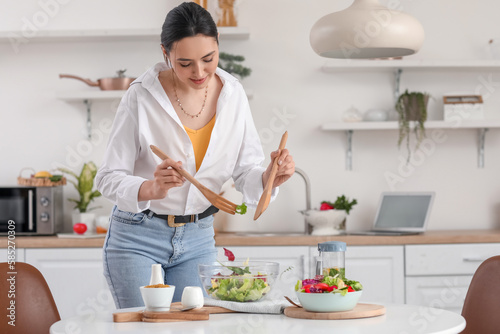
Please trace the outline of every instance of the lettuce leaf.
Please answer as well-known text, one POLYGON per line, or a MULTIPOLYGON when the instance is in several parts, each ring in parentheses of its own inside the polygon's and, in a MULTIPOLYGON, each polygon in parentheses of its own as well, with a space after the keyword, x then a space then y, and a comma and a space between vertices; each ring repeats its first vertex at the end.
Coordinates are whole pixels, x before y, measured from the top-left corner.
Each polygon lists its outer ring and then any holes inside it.
POLYGON ((255 278, 252 276, 247 274, 242 276, 241 278, 217 278, 217 283, 215 287, 213 286, 207 290, 210 295, 221 300, 241 302, 256 301, 262 298, 266 293, 270 291, 270 287, 263 278, 255 278))

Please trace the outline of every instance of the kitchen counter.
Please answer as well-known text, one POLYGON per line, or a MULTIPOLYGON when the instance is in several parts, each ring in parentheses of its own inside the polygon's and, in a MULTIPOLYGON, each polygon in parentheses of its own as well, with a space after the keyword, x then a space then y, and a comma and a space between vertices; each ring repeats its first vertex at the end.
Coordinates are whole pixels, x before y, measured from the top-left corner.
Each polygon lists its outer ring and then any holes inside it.
MULTIPOLYGON (((429 231, 423 234, 418 235, 398 236, 362 236, 352 235, 330 236, 318 236, 291 234, 278 234, 272 235, 264 233, 261 235, 254 233, 247 235, 240 233, 217 233, 215 238, 217 246, 315 246, 319 243, 332 240, 343 241, 352 246, 389 245, 434 244, 486 243, 500 243, 500 230, 444 230, 440 231, 429 231)), ((60 238, 56 236, 19 236, 14 239, 16 248, 94 248, 103 246, 104 238, 60 238)), ((0 238, 0 248, 7 248, 8 240, 5 235, 0 238)))

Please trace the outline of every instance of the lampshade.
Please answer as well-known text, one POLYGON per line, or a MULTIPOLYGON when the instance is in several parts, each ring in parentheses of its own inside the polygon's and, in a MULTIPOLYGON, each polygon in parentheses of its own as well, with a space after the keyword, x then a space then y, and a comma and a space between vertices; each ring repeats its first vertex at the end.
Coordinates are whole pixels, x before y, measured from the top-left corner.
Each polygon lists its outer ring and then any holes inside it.
POLYGON ((399 57, 415 54, 421 47, 425 36, 423 28, 419 21, 409 15, 399 11, 389 9, 381 5, 378 0, 354 0, 353 4, 345 10, 329 14, 316 21, 310 32, 310 43, 314 51, 320 56, 330 58, 343 58, 360 59, 399 57))

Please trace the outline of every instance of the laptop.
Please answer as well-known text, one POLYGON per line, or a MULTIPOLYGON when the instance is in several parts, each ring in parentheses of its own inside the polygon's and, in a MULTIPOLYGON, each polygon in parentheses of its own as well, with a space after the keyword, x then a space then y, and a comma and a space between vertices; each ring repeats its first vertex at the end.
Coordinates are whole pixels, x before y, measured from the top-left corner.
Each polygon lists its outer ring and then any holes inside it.
POLYGON ((374 221, 372 230, 364 231, 349 232, 349 234, 358 235, 407 235, 423 233, 425 231, 435 196, 435 192, 382 192, 378 209, 374 221))

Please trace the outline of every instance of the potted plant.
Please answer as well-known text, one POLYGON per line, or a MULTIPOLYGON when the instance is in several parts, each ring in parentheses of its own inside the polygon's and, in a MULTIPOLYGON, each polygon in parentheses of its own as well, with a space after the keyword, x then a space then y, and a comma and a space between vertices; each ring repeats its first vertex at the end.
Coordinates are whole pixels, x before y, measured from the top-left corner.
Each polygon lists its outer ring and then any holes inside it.
POLYGON ((322 201, 321 206, 319 210, 309 210, 305 212, 307 222, 312 228, 311 235, 336 235, 345 232, 346 226, 346 219, 353 206, 357 204, 357 199, 350 200, 344 195, 341 196, 338 196, 335 202, 322 201))
POLYGON ((96 190, 93 190, 95 177, 97 172, 97 167, 92 161, 84 164, 79 175, 68 169, 64 168, 59 168, 60 171, 73 177, 77 181, 69 180, 75 187, 79 195, 79 199, 69 198, 68 200, 75 203, 75 210, 72 215, 73 221, 73 226, 75 230, 75 225, 80 223, 86 225, 86 231, 90 232, 94 232, 95 213, 87 212, 98 207, 88 208, 89 204, 96 198, 101 196, 100 192, 96 190))
POLYGON ((243 66, 244 65, 238 64, 246 59, 240 55, 234 55, 222 52, 219 52, 219 62, 218 66, 222 69, 231 74, 235 75, 241 79, 245 78, 251 74, 251 69, 243 66))
POLYGON ((413 129, 414 135, 415 133, 416 143, 415 150, 418 149, 420 144, 425 136, 425 126, 424 124, 427 119, 427 106, 430 95, 422 92, 410 92, 407 90, 399 96, 395 108, 399 117, 399 132, 398 147, 400 147, 402 142, 406 139, 406 143, 408 152, 408 156, 407 160, 408 162, 411 156, 410 141, 410 135, 412 130, 410 127, 410 120, 415 122, 413 129))

